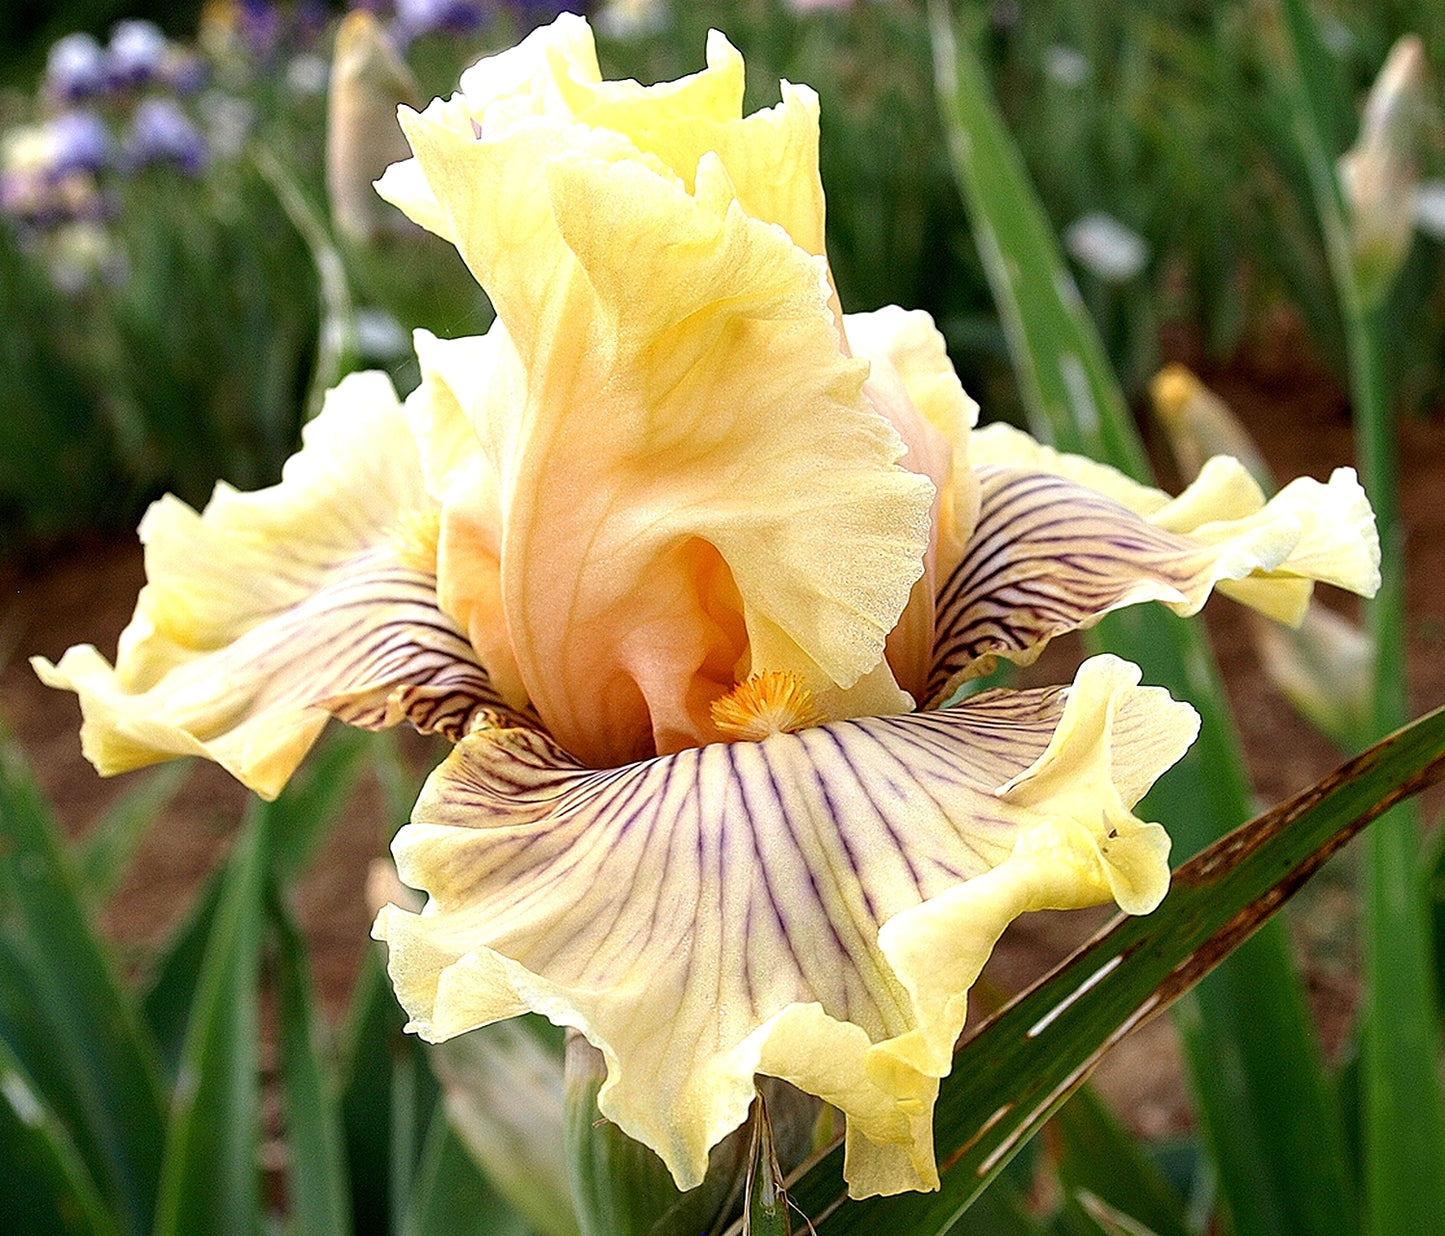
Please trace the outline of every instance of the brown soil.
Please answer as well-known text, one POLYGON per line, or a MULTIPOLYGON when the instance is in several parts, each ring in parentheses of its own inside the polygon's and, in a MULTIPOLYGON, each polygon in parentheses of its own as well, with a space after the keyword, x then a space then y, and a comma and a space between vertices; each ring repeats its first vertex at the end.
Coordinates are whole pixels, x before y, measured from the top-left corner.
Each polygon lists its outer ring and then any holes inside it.
MULTIPOLYGON (((82 835, 136 774, 102 782, 81 757, 77 737, 79 712, 72 695, 44 689, 25 662, 33 654, 56 658, 72 643, 96 642, 109 656, 144 578, 137 544, 88 544, 37 567, 0 566, 0 717, 27 754, 68 835, 82 835)), ((103 915, 103 926, 131 970, 141 965, 180 917, 201 880, 221 857, 245 806, 246 793, 216 767, 196 766, 180 794, 147 835, 128 878, 103 915)), ((1331 467, 1350 462, 1352 449, 1346 402, 1328 379, 1300 359, 1302 349, 1292 336, 1285 346, 1256 347, 1215 371, 1182 352, 1241 414, 1278 476, 1327 475, 1331 467)), ((1445 427, 1439 417, 1401 424, 1402 503, 1408 538, 1411 691, 1415 713, 1445 704, 1445 513, 1437 497, 1445 490, 1445 427)), ((375 786, 364 788, 298 891, 298 909, 313 946, 313 963, 327 1011, 338 1016, 368 936, 371 914, 363 892, 369 864, 381 853, 390 827, 375 786)), ((1223 600, 1210 605, 1209 624, 1261 803, 1275 803, 1313 782, 1340 761, 1331 745, 1298 719, 1261 673, 1244 613, 1223 600)), ((1291 917, 1329 1050, 1346 1035, 1355 1000, 1353 914, 1347 875, 1334 871, 1315 882, 1291 917)), ((1188 1121, 1173 1030, 1160 1019, 1116 1049, 1098 1074, 1101 1086, 1140 1133, 1157 1136, 1181 1129, 1188 1121)), ((1011 929, 989 970, 989 982, 997 992, 1013 991, 1048 967, 1099 924, 1103 914, 1033 915, 1011 929)), ((1042 668, 1054 682, 1070 676, 1068 645, 1052 652, 1042 668)))

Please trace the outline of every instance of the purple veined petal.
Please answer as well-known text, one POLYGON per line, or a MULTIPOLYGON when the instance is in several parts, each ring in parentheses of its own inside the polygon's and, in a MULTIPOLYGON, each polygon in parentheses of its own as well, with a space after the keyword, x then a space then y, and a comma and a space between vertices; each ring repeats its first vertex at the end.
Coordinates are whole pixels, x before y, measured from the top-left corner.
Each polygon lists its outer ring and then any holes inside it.
POLYGON ((1128 809, 1191 742, 1198 722, 1191 709, 1138 684, 1137 668, 1107 656, 1087 663, 1070 689, 984 693, 956 709, 836 722, 754 742, 713 745, 614 769, 585 769, 536 730, 480 731, 466 738, 433 776, 394 848, 402 878, 431 896, 422 915, 387 906, 374 931, 389 943, 391 973, 414 1030, 435 1041, 530 1008, 583 1031, 604 1053, 610 1073, 599 1099, 602 1113, 660 1154, 684 1189, 702 1179, 708 1148, 744 1119, 757 1071, 781 1077, 839 1106, 849 1115, 849 1181, 857 1194, 936 1186, 930 1131, 932 1103, 965 1014, 966 994, 1005 923, 1023 910, 1119 901, 1131 910, 1151 909, 1168 886, 1167 837, 1128 809))
POLYGON ((1378 544, 1369 507, 1352 472, 1341 468, 1326 485, 1303 477, 1266 504, 1253 486, 1254 500, 1240 504, 1232 482, 1243 470, 1225 459, 1176 500, 1142 516, 1076 479, 1030 467, 991 465, 976 468, 982 490, 979 518, 961 561, 938 591, 933 666, 927 698, 936 704, 961 682, 990 670, 997 656, 1028 665, 1054 636, 1093 625, 1114 609, 1146 601, 1161 601, 1178 614, 1196 613, 1216 586, 1275 618, 1297 622, 1315 579, 1371 594, 1378 585, 1378 544), (1219 501, 1218 517, 1210 522, 1200 507, 1219 501))
POLYGON ((329 396, 320 415, 305 428, 303 450, 289 461, 278 486, 243 495, 222 485, 201 515, 172 497, 154 504, 141 525, 149 581, 119 645, 115 669, 90 645, 70 649, 55 667, 39 660, 35 667, 49 684, 78 692, 85 717, 81 745, 102 773, 117 772, 185 753, 213 758, 262 795, 275 796, 331 716, 371 729, 405 721, 458 739, 480 720, 524 720, 503 706, 465 635, 437 606, 435 571, 437 509, 426 492, 414 441, 392 387, 383 373, 349 375, 329 396))
POLYGON ((229 645, 174 668, 148 689, 128 692, 94 648, 72 648, 55 667, 36 663, 47 684, 78 691, 87 715, 81 738, 88 757, 104 772, 120 771, 174 755, 199 754, 215 760, 266 798, 278 792, 331 715, 362 728, 382 729, 406 720, 420 730, 458 739, 481 717, 514 716, 496 695, 465 638, 436 607, 434 578, 380 552, 345 563, 303 603, 260 624, 229 645))

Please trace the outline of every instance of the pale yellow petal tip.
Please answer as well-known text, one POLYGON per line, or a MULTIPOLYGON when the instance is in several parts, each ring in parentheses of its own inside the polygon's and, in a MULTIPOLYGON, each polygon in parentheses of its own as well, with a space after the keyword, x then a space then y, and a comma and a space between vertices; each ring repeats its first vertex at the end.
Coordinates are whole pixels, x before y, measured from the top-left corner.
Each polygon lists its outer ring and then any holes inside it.
POLYGON ((1220 574, 1238 582, 1221 584, 1223 592, 1292 627, 1301 621, 1309 600, 1309 586, 1311 582, 1327 583, 1366 597, 1374 596, 1381 584, 1379 538, 1372 507, 1352 468, 1337 468, 1326 484, 1307 477, 1297 479, 1281 490, 1251 522, 1246 534, 1239 538, 1237 553, 1222 556, 1220 574), (1256 575, 1247 579, 1251 562, 1256 575))
POLYGON ((729 740, 759 741, 774 735, 793 732, 820 724, 823 719, 813 695, 795 672, 780 670, 770 670, 752 676, 712 703, 710 712, 713 723, 729 740))
POLYGON ((1192 371, 1182 364, 1172 363, 1155 375, 1150 384, 1150 395, 1158 415, 1167 425, 1179 419, 1188 405, 1204 388, 1192 371))
POLYGON ((1331 564, 1328 570, 1321 568, 1312 577, 1323 582, 1328 582, 1366 597, 1374 597, 1381 585, 1381 550, 1378 530, 1372 506, 1352 467, 1335 469, 1326 487, 1325 509, 1331 516, 1330 539, 1335 542, 1335 548, 1324 551, 1331 564))

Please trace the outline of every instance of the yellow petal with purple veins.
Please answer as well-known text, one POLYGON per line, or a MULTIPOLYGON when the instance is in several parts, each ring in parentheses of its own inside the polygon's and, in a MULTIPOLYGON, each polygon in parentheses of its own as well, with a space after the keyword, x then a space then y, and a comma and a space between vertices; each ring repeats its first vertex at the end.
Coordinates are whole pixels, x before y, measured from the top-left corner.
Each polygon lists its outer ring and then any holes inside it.
MULTIPOLYGON (((1210 462, 1193 486, 1172 500, 1098 464, 1036 449, 1034 466, 990 464, 977 467, 982 493, 979 519, 963 559, 939 590, 930 701, 943 700, 960 681, 989 671, 998 656, 1027 665, 1054 636, 1093 625, 1112 610, 1144 601, 1160 601, 1179 614, 1197 613, 1215 586, 1275 618, 1298 622, 1314 581, 1330 582, 1371 596, 1378 586, 1379 546, 1369 505, 1351 469, 1338 469, 1327 484, 1299 479, 1268 502, 1239 463, 1222 457, 1210 462)), ((976 433, 984 458, 998 458, 997 435, 976 433)))
POLYGON ((480 731, 465 739, 433 777, 394 848, 402 878, 430 895, 421 915, 387 906, 374 931, 390 945, 392 977, 416 1032, 438 1040, 529 1008, 582 1030, 604 1053, 610 1074, 598 1100, 603 1114, 659 1153, 684 1189, 701 1180, 709 1148, 745 1118, 756 1071, 777 1075, 840 1106, 849 1117, 849 1179, 859 1195, 937 1185, 928 1126, 938 1078, 947 1073, 972 982, 1005 923, 1027 909, 1093 904, 1117 896, 1131 911, 1151 908, 1167 884, 1167 841, 1128 808, 1190 743, 1197 719, 1159 689, 1139 689, 1137 669, 1107 656, 1087 663, 1070 689, 980 694, 957 709, 832 723, 753 741, 706 746, 611 770, 586 769, 534 730, 480 731))
POLYGON ((331 392, 322 413, 305 429, 305 448, 288 462, 280 484, 248 495, 221 486, 201 516, 171 497, 154 504, 141 527, 149 579, 111 667, 92 646, 72 647, 56 666, 37 658, 36 668, 48 684, 78 692, 84 714, 82 741, 87 755, 104 774, 122 771, 177 755, 207 755, 267 798, 277 794, 331 715, 371 728, 406 721, 460 738, 480 712, 505 710, 461 631, 437 609, 434 580, 437 509, 425 489, 413 439, 385 374, 352 375, 331 392))

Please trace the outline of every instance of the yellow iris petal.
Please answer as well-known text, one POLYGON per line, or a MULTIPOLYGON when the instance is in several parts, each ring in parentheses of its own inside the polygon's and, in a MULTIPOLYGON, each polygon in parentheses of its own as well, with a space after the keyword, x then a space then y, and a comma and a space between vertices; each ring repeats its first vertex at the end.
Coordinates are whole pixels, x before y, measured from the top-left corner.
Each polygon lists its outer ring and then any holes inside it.
POLYGON ((405 122, 418 159, 463 253, 499 309, 483 366, 439 365, 433 372, 471 423, 496 480, 499 607, 458 600, 479 593, 447 550, 453 503, 444 500, 441 595, 491 665, 488 639, 472 619, 484 611, 499 614, 525 692, 559 742, 589 763, 606 764, 717 739, 709 705, 747 675, 774 669, 796 673, 832 715, 909 707, 883 662, 884 647, 923 568, 934 493, 929 481, 895 465, 905 446, 863 392, 869 368, 841 353, 824 264, 777 227, 750 214, 724 157, 703 152, 689 180, 620 131, 557 121, 554 94, 642 135, 645 116, 709 116, 739 105, 734 52, 715 42, 711 69, 672 91, 595 90, 561 52, 547 60, 548 81, 527 97, 505 95, 506 115, 460 131, 428 113, 405 122))
POLYGON ((101 773, 115 773, 177 755, 204 754, 266 797, 277 794, 332 714, 366 727, 392 725, 403 719, 459 737, 479 711, 503 707, 464 636, 437 611, 432 567, 437 511, 426 492, 412 436, 385 375, 353 374, 328 396, 323 412, 305 430, 305 448, 289 462, 279 485, 248 495, 220 485, 203 515, 170 498, 153 505, 141 527, 149 582, 123 635, 113 670, 93 646, 72 647, 55 667, 37 658, 36 667, 47 684, 78 692, 84 715, 81 743, 101 773))
POLYGON ((982 695, 953 710, 830 723, 748 742, 712 745, 611 770, 586 769, 532 730, 485 731, 466 738, 434 776, 394 849, 402 878, 430 894, 423 914, 386 907, 374 929, 390 946, 392 978, 419 1034, 440 1040, 529 1007, 583 1031, 603 1052, 610 1073, 599 1098, 602 1113, 661 1154, 684 1189, 700 1181, 710 1147, 745 1118, 758 1070, 779 1076, 842 1107, 849 1119, 851 1188, 861 1194, 935 1186, 929 1119, 939 1077, 947 1073, 972 982, 1003 926, 1021 911, 1118 900, 1130 911, 1152 908, 1168 884, 1167 839, 1128 809, 1194 737, 1193 710, 1138 684, 1136 668, 1106 656, 1085 664, 1071 689, 982 695))
POLYGON ((1300 478, 1268 501, 1241 464, 1224 456, 1210 461, 1193 484, 1175 499, 1088 459, 1056 453, 1015 430, 995 424, 973 434, 968 444, 981 486, 980 514, 961 562, 940 589, 929 699, 944 699, 959 680, 987 672, 996 656, 1029 664, 1055 635, 1093 625, 1108 611, 1144 601, 1160 601, 1181 615, 1197 612, 1215 587, 1283 622, 1299 622, 1316 580, 1371 596, 1379 586, 1379 546, 1372 513, 1352 469, 1337 469, 1327 484, 1300 478))

